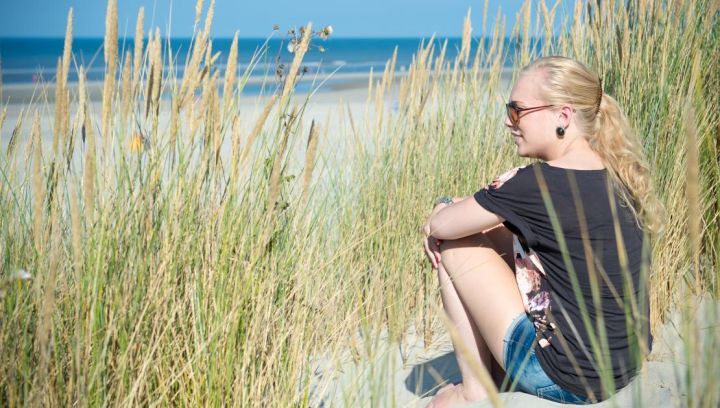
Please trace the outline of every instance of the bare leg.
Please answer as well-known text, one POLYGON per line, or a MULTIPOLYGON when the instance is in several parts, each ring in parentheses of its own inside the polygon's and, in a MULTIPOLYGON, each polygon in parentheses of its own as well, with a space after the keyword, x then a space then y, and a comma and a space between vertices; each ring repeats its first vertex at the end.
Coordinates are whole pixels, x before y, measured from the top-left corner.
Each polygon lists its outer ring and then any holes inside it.
MULTIPOLYGON (((513 318, 523 311, 523 307, 511 267, 512 257, 512 235, 502 226, 486 233, 443 243, 441 264, 438 271, 444 308, 450 320, 455 326, 459 335, 459 339, 453 339, 457 359, 463 378, 463 385, 454 389, 455 394, 460 393, 465 400, 473 401, 485 398, 487 394, 478 379, 474 376, 472 366, 476 364, 483 364, 493 374, 496 381, 501 380, 504 375, 502 371, 503 351, 502 341, 506 330, 513 318), (469 353, 459 353, 461 349, 469 350, 469 353), (454 343, 462 341, 466 347, 454 343)), ((433 400, 433 404, 442 405, 442 400, 451 399, 456 402, 458 396, 445 395, 433 400)))

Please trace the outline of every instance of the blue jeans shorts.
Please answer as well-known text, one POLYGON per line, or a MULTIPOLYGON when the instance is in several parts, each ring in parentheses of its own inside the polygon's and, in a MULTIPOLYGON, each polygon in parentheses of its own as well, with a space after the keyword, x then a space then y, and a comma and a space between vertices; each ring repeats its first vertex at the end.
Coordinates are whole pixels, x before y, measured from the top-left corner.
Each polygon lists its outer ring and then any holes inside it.
POLYGON ((536 336, 535 328, 529 317, 524 313, 515 318, 508 329, 504 341, 504 360, 507 375, 512 382, 511 389, 537 396, 541 398, 561 403, 584 404, 592 403, 590 399, 567 391, 550 379, 543 369, 538 360, 533 346, 536 336))

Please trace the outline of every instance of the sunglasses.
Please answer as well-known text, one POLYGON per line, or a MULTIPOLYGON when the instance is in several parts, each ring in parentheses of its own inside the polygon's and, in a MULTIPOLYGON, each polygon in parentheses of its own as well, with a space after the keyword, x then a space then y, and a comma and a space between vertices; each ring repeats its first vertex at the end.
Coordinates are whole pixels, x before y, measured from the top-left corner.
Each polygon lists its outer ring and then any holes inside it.
POLYGON ((520 119, 523 115, 520 114, 523 112, 528 112, 535 111, 556 106, 554 105, 547 105, 532 107, 522 108, 518 106, 516 101, 512 101, 506 104, 507 115, 510 120, 513 127, 517 127, 520 119))

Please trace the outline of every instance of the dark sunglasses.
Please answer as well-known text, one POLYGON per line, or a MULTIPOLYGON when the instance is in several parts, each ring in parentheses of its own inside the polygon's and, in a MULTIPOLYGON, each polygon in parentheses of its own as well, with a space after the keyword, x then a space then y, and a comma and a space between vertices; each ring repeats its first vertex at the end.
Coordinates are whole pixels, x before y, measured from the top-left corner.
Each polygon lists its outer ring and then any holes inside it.
POLYGON ((532 107, 522 108, 518 106, 516 101, 512 101, 506 104, 507 115, 510 120, 513 127, 517 127, 519 123, 520 118, 522 117, 521 113, 526 112, 539 110, 556 106, 554 105, 547 105, 532 107))

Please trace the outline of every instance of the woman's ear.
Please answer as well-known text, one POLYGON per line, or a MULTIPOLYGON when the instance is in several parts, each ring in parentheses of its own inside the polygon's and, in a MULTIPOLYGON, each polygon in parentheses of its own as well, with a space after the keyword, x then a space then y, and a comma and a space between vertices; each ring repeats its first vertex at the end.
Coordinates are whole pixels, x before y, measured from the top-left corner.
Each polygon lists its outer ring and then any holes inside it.
POLYGON ((563 105, 560 110, 558 119, 561 122, 558 124, 564 128, 567 128, 571 122, 572 116, 575 110, 571 107, 567 105, 563 105))

